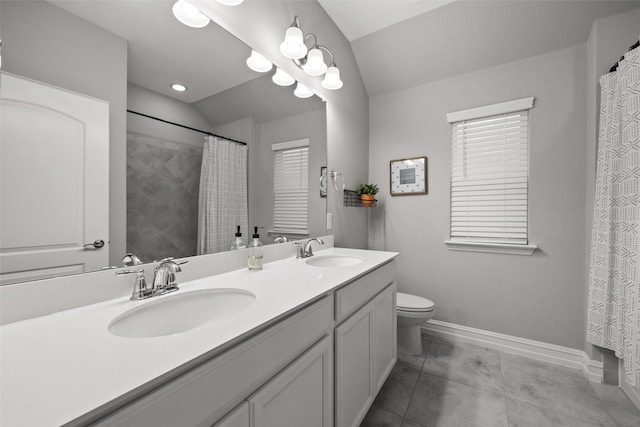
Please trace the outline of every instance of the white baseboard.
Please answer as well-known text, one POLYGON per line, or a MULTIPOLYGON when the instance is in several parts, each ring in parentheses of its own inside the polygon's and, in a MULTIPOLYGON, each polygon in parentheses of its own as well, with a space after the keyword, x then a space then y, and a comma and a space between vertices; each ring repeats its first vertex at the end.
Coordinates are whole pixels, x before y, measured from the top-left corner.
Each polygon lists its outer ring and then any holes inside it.
POLYGON ((622 359, 619 359, 618 368, 618 375, 619 383, 620 387, 625 394, 636 407, 640 410, 640 390, 634 388, 629 385, 624 379, 624 363, 622 359))
POLYGON ((431 319, 421 327, 425 332, 451 340, 475 344, 526 357, 575 369, 581 369, 586 378, 592 382, 601 383, 603 379, 603 362, 592 360, 584 351, 527 339, 440 321, 431 319))

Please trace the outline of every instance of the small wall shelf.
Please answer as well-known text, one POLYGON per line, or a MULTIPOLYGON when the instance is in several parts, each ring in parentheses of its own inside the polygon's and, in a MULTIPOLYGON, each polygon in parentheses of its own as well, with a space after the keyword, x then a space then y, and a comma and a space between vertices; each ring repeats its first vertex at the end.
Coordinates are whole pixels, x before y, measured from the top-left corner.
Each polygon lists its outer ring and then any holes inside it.
POLYGON ((343 194, 343 200, 344 206, 353 207, 377 207, 378 203, 375 199, 372 206, 363 206, 362 202, 359 196, 356 191, 344 189, 343 194))

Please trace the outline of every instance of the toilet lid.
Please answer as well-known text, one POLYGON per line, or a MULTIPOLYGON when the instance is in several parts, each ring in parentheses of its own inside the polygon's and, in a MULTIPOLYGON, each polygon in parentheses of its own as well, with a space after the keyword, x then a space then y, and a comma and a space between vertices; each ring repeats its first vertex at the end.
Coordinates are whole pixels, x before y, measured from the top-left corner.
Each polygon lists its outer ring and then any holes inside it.
POLYGON ((398 292, 397 295, 397 309, 405 311, 429 311, 433 310, 434 304, 431 300, 421 297, 415 295, 398 292))

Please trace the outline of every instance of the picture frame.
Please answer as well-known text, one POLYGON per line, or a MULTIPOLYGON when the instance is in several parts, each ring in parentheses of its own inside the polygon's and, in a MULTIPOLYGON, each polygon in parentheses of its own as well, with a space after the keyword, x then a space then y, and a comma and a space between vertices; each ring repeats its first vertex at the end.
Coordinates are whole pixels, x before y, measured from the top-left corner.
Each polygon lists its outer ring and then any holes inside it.
POLYGON ((414 195, 427 194, 427 156, 409 158, 390 161, 390 190, 391 196, 414 195))
POLYGON ((325 198, 327 197, 327 167, 323 165, 320 169, 320 186, 319 184, 320 197, 325 198))

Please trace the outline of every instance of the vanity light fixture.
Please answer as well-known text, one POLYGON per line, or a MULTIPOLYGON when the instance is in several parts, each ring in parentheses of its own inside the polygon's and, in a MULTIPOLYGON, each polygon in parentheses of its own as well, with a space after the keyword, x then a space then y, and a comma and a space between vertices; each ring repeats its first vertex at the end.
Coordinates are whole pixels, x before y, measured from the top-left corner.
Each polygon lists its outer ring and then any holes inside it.
POLYGON ((178 92, 185 92, 187 89, 188 88, 184 85, 179 83, 175 83, 171 84, 171 86, 172 89, 178 92))
POLYGON ((300 27, 298 15, 296 15, 292 24, 286 31, 285 38, 283 42, 280 46, 281 53, 286 57, 291 59, 297 66, 305 71, 309 76, 319 76, 326 75, 321 83, 322 87, 329 90, 336 90, 342 87, 343 83, 340 79, 340 72, 336 65, 334 56, 330 50, 325 46, 318 44, 316 34, 310 33, 304 36, 300 27), (330 58, 330 67, 325 62, 323 52, 327 53, 330 58), (307 39, 314 38, 310 48, 307 45, 307 39))
POLYGON ((274 65, 262 55, 254 50, 252 49, 250 57, 246 61, 248 67, 254 71, 259 72, 267 72, 271 70, 274 65))
POLYGON ((294 94, 296 97, 303 98, 308 98, 314 95, 314 92, 313 92, 303 84, 299 82, 298 82, 295 91, 294 89, 294 94))

